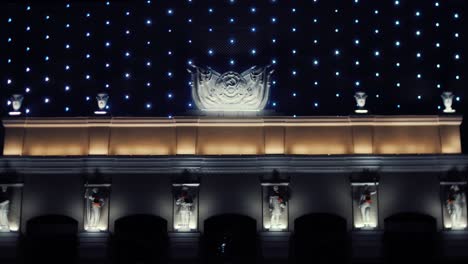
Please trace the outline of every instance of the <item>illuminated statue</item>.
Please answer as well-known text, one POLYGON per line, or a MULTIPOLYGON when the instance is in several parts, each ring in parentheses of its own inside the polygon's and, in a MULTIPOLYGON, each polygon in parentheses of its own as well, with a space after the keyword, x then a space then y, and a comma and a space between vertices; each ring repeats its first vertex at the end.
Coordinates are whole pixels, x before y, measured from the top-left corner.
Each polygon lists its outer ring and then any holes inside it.
POLYGON ((367 97, 368 97, 366 93, 362 92, 356 92, 354 97, 355 97, 356 102, 358 109, 355 110, 356 113, 368 113, 368 110, 365 109, 366 101, 367 97))
POLYGON ((283 211, 286 207, 286 200, 284 196, 279 192, 279 187, 275 185, 274 187, 273 185, 273 192, 270 194, 269 199, 269 210, 271 215, 270 224, 270 228, 273 229, 277 229, 282 228, 280 221, 280 219, 283 213, 283 211))
POLYGON ((178 225, 179 229, 184 230, 189 230, 190 228, 190 222, 193 206, 193 199, 191 195, 189 195, 188 191, 188 187, 184 186, 176 199, 176 204, 178 207, 179 223, 178 225))
POLYGON ((259 111, 264 109, 268 100, 270 87, 270 77, 273 72, 269 66, 259 68, 255 66, 241 73, 230 71, 221 74, 209 68, 202 68, 193 66, 188 70, 192 75, 192 96, 195 103, 200 110, 205 111, 235 111, 239 112, 246 111, 259 111))
POLYGON ((455 109, 452 108, 453 100, 454 95, 453 94, 452 92, 445 92, 440 96, 442 97, 445 108, 443 111, 445 113, 454 113, 456 112, 455 109))
POLYGON ((9 196, 7 190, 7 186, 2 186, 2 190, 0 194, 0 232, 9 232, 10 230, 9 220, 8 217, 10 201, 9 196))
POLYGON ((23 95, 19 94, 13 94, 11 98, 12 106, 13 110, 15 111, 19 111, 22 105, 23 99, 24 99, 23 95))
POLYGON ((451 185, 449 190, 448 192, 448 196, 446 202, 446 207, 452 223, 452 228, 464 228, 466 224, 462 222, 463 213, 463 209, 466 203, 466 199, 465 195, 460 189, 458 185, 451 185))
POLYGON ((101 211, 103 206, 105 202, 105 198, 99 193, 99 189, 97 188, 93 188, 91 189, 87 189, 85 196, 86 202, 87 225, 87 230, 94 231, 100 230, 99 229, 99 225, 101 218, 101 211))
POLYGON ((364 227, 371 227, 371 222, 370 215, 373 201, 372 200, 372 195, 376 195, 377 191, 370 191, 369 185, 365 185, 362 192, 361 192, 359 204, 360 211, 364 227))
POLYGON ((102 115, 107 113, 106 110, 108 102, 109 96, 107 93, 98 93, 96 97, 98 108, 100 110, 96 111, 95 110, 95 114, 97 114, 102 115))

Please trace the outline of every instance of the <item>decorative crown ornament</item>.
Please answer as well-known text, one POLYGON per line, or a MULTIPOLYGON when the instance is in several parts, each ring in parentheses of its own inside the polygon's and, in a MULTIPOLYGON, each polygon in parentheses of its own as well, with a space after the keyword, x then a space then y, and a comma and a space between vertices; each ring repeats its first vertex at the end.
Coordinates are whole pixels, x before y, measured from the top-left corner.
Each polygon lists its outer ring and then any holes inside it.
POLYGON ((241 73, 230 71, 221 74, 210 68, 203 68, 192 65, 188 70, 192 76, 192 96, 195 104, 199 110, 206 111, 218 111, 216 112, 231 111, 239 112, 248 111, 260 111, 264 109, 268 100, 270 87, 270 80, 271 76, 274 71, 271 66, 261 67, 253 67, 241 73))
POLYGON ((109 97, 110 96, 106 93, 98 93, 96 97, 98 108, 100 110, 96 111, 95 110, 95 114, 99 114, 102 115, 108 113, 105 111, 106 109, 109 97))
POLYGON ((13 94, 10 99, 11 104, 13 111, 9 112, 9 115, 20 115, 21 113, 20 111, 24 97, 22 94, 13 94))
POLYGON ((364 114, 369 112, 367 111, 369 110, 365 109, 366 100, 368 96, 367 95, 365 92, 356 92, 354 96, 355 98, 358 109, 355 110, 355 113, 364 114))
POLYGON ((456 110, 452 108, 453 101, 454 95, 452 92, 443 92, 441 96, 442 100, 443 98, 443 103, 445 107, 446 108, 442 111, 445 113, 455 113, 456 111, 456 110))

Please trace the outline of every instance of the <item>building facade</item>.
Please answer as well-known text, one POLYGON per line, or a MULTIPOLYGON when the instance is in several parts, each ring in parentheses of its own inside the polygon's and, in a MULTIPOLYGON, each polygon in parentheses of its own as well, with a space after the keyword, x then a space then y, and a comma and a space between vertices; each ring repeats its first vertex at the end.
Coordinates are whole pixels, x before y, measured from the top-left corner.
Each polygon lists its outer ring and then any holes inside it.
MULTIPOLYGON (((297 238, 301 224, 308 216, 325 219, 320 229, 333 231, 333 216, 343 221, 350 251, 349 258, 355 262, 380 262, 386 257, 384 234, 390 231, 392 217, 404 214, 433 218, 438 239, 437 257, 446 260, 465 260, 468 237, 466 230, 466 170, 468 158, 461 154, 459 126, 462 120, 457 116, 370 116, 288 118, 280 117, 206 117, 154 118, 19 118, 2 120, 5 128, 4 154, 1 159, 2 183, 7 203, 3 219, 0 246, 4 260, 15 260, 24 247, 21 242, 39 231, 47 233, 47 216, 66 217, 75 221, 77 258, 81 262, 111 260, 121 222, 130 217, 153 216, 163 220, 164 231, 167 236, 167 259, 193 261, 207 258, 211 254, 208 241, 216 221, 227 222, 242 216, 255 222, 256 257, 263 260, 287 261, 300 254, 297 238)), ((219 245, 212 250, 215 255, 231 254, 218 246, 235 242, 216 240, 219 245)), ((306 225, 312 226, 315 220, 310 220, 306 225)))

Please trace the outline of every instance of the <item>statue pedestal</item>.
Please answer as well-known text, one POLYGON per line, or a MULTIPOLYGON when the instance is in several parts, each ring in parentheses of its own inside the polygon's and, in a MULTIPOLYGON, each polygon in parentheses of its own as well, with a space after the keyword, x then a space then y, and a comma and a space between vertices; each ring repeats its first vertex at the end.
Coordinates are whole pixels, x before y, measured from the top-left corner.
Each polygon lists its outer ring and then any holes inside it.
POLYGON ((370 231, 354 231, 351 233, 352 245, 352 251, 353 253, 352 258, 354 262, 361 263, 375 263, 383 258, 383 231, 370 231))
POLYGON ((283 260, 287 260, 289 256, 289 248, 291 232, 260 232, 259 237, 261 246, 260 250, 261 250, 262 257, 266 260, 273 260, 278 261, 283 260))
POLYGON ((16 232, 3 232, 1 233, 0 234, 0 263, 16 263, 18 256, 18 251, 19 245, 18 247, 20 237, 20 233, 16 232))
POLYGON ((107 232, 94 232, 96 233, 88 232, 84 232, 79 234, 79 256, 80 260, 88 261, 93 262, 105 262, 108 257, 109 233, 107 232))
POLYGON ((200 244, 200 232, 189 232, 185 233, 181 232, 171 232, 168 234, 169 238, 169 258, 173 260, 195 260, 199 258, 200 244))
POLYGON ((441 243, 443 245, 442 250, 442 257, 447 260, 451 260, 455 261, 460 260, 464 260, 468 259, 468 231, 441 231, 441 243))

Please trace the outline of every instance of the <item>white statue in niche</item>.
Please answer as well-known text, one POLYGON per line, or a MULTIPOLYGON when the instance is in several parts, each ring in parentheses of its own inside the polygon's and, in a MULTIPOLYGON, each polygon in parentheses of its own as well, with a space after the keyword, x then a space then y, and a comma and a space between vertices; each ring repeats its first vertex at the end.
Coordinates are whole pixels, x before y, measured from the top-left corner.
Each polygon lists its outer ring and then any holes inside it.
POLYGON ((99 188, 88 188, 85 194, 86 204, 87 226, 87 231, 99 231, 99 226, 101 219, 101 212, 105 202, 105 196, 100 193, 99 188))
POLYGON ((464 192, 461 191, 459 185, 451 185, 448 192, 446 203, 446 207, 451 220, 452 228, 453 229, 461 228, 465 228, 466 224, 462 220, 463 214, 463 210, 465 206, 466 202, 466 198, 464 192))
POLYGON ((366 93, 364 92, 356 92, 354 97, 355 97, 356 102, 358 109, 355 110, 356 113, 361 113, 359 114, 368 113, 368 110, 365 109, 366 101, 367 97, 368 97, 366 93))
POLYGON ((1 186, 0 201, 0 232, 9 232, 10 230, 10 226, 8 217, 10 202, 7 186, 1 186))
POLYGON ((279 186, 275 185, 272 189, 272 192, 269 197, 269 201, 270 221, 270 229, 280 229, 284 228, 284 227, 280 221, 281 217, 283 214, 283 212, 286 207, 286 198, 280 193, 279 186))
POLYGON ((454 95, 452 92, 445 92, 440 96, 442 97, 445 108, 443 111, 445 113, 455 113, 456 111, 452 107, 454 95))
POLYGON ((239 112, 248 111, 260 111, 264 109, 268 100, 270 87, 270 78, 273 71, 269 66, 259 68, 255 66, 241 73, 230 71, 221 74, 209 68, 204 68, 193 66, 188 70, 192 75, 192 96, 197 108, 203 111, 235 111, 239 112))
POLYGON ((181 230, 190 230, 190 223, 193 207, 193 198, 189 193, 189 189, 187 186, 183 186, 180 192, 176 198, 176 206, 178 206, 178 214, 179 218, 178 229, 181 230))
POLYGON ((371 191, 369 186, 365 185, 361 193, 359 203, 359 207, 361 215, 363 226, 363 228, 371 228, 371 216, 370 218, 371 213, 373 200, 372 201, 372 196, 376 194, 378 192, 376 191, 371 191))

